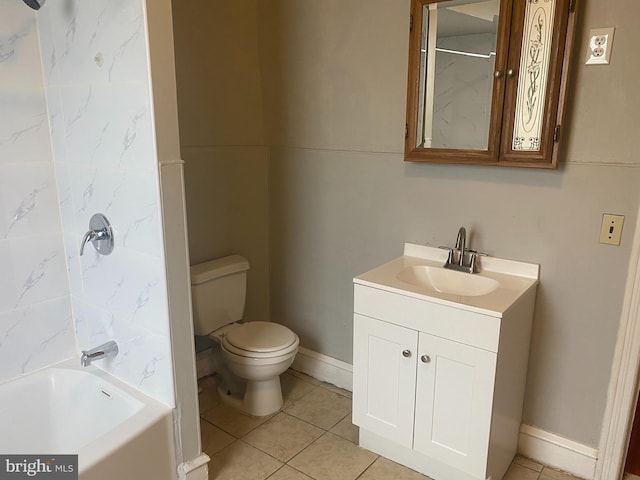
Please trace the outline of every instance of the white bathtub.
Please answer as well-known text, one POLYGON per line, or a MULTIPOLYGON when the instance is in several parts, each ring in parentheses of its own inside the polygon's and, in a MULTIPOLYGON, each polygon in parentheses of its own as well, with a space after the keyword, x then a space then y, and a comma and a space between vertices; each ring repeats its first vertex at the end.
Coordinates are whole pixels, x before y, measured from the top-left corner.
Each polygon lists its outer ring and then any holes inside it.
POLYGON ((124 479, 176 479, 171 408, 148 397, 95 367, 81 367, 77 358, 0 385, 0 454, 78 454, 78 469, 81 480, 124 479))

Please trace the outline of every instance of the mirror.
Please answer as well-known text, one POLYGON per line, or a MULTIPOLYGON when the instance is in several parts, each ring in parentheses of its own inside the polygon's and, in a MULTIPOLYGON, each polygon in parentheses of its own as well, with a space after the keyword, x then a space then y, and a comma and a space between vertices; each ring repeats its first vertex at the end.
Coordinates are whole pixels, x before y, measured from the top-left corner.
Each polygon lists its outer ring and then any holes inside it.
POLYGON ((498 31, 500 0, 450 0, 442 2, 422 4, 422 18, 416 147, 431 148, 487 150, 488 146, 498 31))
POLYGON ((404 161, 419 162, 476 164, 542 168, 556 168, 564 129, 562 125, 576 18, 576 0, 412 0, 404 161))

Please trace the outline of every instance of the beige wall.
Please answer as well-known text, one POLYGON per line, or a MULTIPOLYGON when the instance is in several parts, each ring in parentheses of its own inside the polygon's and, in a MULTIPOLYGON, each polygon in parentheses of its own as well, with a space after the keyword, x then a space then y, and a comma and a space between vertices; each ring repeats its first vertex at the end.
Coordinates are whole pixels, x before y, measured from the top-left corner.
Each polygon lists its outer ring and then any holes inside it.
POLYGON ((494 255, 540 263, 542 274, 536 309, 524 421, 580 442, 597 446, 621 306, 631 243, 639 201, 640 160, 633 142, 638 130, 631 113, 640 110, 640 98, 635 89, 640 67, 634 54, 640 35, 634 23, 640 12, 640 5, 630 0, 614 2, 581 1, 581 14, 561 164, 557 171, 408 164, 402 158, 404 126, 409 0, 258 0, 247 2, 228 0, 193 6, 174 1, 182 150, 185 159, 191 256, 192 262, 243 249, 252 263, 249 297, 254 312, 270 303, 272 320, 287 324, 299 334, 304 346, 350 363, 352 354, 352 277, 400 254, 405 240, 451 245, 459 226, 467 226, 473 246, 494 255), (611 66, 583 66, 589 28, 613 26, 617 27, 611 66), (620 248, 597 243, 603 212, 627 215, 620 248))
POLYGON ((235 253, 245 256, 250 262, 245 320, 269 319, 268 279, 268 151, 264 141, 262 102, 258 57, 255 1, 217 0, 201 3, 174 1, 173 6, 180 129, 181 154, 185 162, 185 181, 189 238, 190 260, 192 264, 235 253))
POLYGON ((640 15, 640 5, 630 0, 617 2, 583 1, 570 95, 572 99, 565 125, 565 147, 558 171, 407 164, 402 159, 409 0, 258 1, 260 59, 268 140, 271 145, 270 220, 271 249, 270 270, 272 319, 287 324, 300 335, 304 346, 351 363, 352 276, 401 254, 404 241, 423 241, 437 245, 452 244, 459 226, 467 226, 474 247, 498 256, 540 263, 542 272, 535 317, 524 422, 596 447, 598 442, 637 209, 640 162, 633 140, 638 132, 630 113, 640 109, 636 83, 640 70, 635 54, 640 35, 632 20, 640 15), (611 66, 583 66, 588 28, 617 27, 611 66), (597 243, 603 212, 627 215, 620 248, 597 243))

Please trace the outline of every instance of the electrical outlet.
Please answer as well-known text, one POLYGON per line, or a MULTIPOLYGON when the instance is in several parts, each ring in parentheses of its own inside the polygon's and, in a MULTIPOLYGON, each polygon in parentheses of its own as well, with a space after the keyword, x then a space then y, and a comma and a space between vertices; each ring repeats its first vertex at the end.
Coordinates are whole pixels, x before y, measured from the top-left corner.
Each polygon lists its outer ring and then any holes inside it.
POLYGON ((609 28, 591 29, 589 35, 589 47, 586 62, 587 65, 600 64, 609 64, 614 34, 614 27, 609 28))
POLYGON ((624 220, 624 215, 604 214, 602 220, 600 236, 600 243, 619 246, 620 244, 622 231, 624 220))

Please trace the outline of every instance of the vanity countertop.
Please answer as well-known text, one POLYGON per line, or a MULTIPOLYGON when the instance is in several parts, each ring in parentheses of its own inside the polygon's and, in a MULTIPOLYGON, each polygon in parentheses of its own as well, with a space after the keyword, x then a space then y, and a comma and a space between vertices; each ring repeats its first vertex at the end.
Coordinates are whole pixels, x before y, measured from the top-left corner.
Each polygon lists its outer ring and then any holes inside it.
POLYGON ((480 277, 484 283, 498 284, 488 293, 469 296, 449 293, 418 283, 406 281, 406 275, 402 274, 412 267, 429 267, 436 272, 442 272, 449 251, 435 247, 410 243, 405 243, 404 255, 377 267, 354 278, 354 283, 461 309, 501 318, 504 312, 529 290, 536 287, 539 277, 539 265, 487 256, 479 260, 480 272, 472 274, 446 270, 446 276, 462 282, 478 280, 469 277, 480 277))

